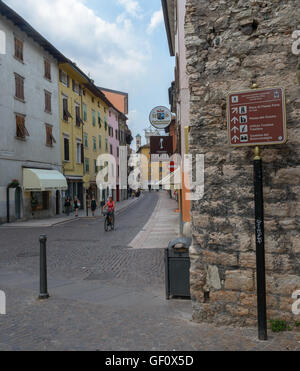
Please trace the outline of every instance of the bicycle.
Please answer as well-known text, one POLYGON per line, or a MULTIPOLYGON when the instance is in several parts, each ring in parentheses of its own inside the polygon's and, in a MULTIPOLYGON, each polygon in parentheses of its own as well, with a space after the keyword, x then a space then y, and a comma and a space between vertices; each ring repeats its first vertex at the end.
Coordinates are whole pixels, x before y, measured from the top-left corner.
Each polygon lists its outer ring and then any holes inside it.
POLYGON ((113 213, 107 211, 102 214, 105 216, 104 226, 105 232, 108 232, 109 228, 109 226, 111 231, 115 229, 115 218, 113 213))

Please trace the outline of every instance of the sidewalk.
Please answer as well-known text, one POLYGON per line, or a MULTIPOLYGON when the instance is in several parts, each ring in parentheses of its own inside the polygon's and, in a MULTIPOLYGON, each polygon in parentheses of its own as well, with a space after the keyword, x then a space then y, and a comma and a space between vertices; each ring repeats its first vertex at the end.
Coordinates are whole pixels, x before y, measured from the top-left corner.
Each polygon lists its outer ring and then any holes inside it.
POLYGON ((129 245, 134 249, 150 249, 157 248, 159 249, 168 247, 170 241, 179 237, 179 214, 174 211, 178 208, 177 202, 169 197, 168 193, 164 192, 159 192, 159 200, 155 209, 149 221, 129 245))
MULTIPOLYGON (((91 210, 89 209, 88 217, 86 215, 86 210, 80 210, 79 214, 79 218, 75 217, 75 213, 74 212, 67 216, 64 214, 61 216, 46 219, 42 219, 23 221, 19 221, 7 224, 0 225, 0 228, 38 228, 51 227, 62 224, 67 223, 73 222, 80 219, 84 218, 93 218, 91 210)), ((125 210, 129 207, 143 198, 143 194, 141 194, 140 198, 129 199, 116 203, 116 214, 117 214, 125 210)), ((95 214, 95 218, 99 218, 102 217, 101 210, 98 208, 95 214)))

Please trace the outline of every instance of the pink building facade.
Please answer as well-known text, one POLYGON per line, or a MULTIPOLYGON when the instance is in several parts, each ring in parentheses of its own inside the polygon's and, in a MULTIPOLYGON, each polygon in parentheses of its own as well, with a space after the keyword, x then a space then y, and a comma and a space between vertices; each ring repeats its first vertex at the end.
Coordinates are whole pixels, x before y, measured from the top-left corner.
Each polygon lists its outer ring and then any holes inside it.
POLYGON ((116 189, 110 189, 110 195, 114 197, 114 201, 119 202, 120 200, 120 187, 119 183, 120 171, 120 153, 119 130, 118 117, 119 113, 114 109, 110 107, 108 116, 109 134, 109 154, 113 155, 115 159, 115 165, 113 165, 112 171, 116 178, 116 189))

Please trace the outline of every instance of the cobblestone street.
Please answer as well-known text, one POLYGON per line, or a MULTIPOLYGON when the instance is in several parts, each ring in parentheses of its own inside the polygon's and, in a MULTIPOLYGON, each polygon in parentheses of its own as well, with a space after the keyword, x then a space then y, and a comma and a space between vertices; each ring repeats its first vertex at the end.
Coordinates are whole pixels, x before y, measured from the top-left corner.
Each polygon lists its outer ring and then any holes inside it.
POLYGON ((257 341, 257 330, 252 329, 216 328, 206 324, 200 325, 191 322, 192 309, 190 300, 165 300, 163 246, 157 246, 157 237, 159 230, 151 221, 155 215, 156 220, 168 220, 174 226, 168 229, 169 237, 165 231, 161 231, 163 237, 171 239, 175 236, 178 214, 173 213, 178 204, 168 198, 168 194, 163 192, 147 194, 116 216, 116 231, 105 234, 102 218, 81 219, 49 228, 0 228, 0 288, 7 294, 7 316, 0 316, 0 350, 110 350, 114 351, 153 350, 169 351, 218 350, 300 350, 300 333, 289 332, 278 335, 270 334, 270 341, 263 343, 257 341), (37 300, 39 289, 39 235, 44 233, 48 235, 48 267, 50 300, 41 302, 37 300), (146 248, 138 248, 137 242, 141 237, 140 233, 147 235, 146 248), (155 248, 151 248, 151 231, 154 232, 155 248), (135 247, 131 242, 136 241, 135 247))

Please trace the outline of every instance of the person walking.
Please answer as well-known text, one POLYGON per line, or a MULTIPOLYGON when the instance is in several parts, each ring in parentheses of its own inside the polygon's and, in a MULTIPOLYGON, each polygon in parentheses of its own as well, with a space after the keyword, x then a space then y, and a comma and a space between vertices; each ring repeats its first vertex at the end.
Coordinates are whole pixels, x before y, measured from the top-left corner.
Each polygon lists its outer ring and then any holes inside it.
POLYGON ((77 195, 74 200, 75 218, 76 217, 80 216, 79 215, 80 201, 79 202, 77 195))
POLYGON ((97 203, 94 196, 93 195, 91 202, 91 206, 92 216, 95 217, 95 212, 97 208, 97 203))
POLYGON ((64 207, 65 205, 65 211, 68 217, 70 215, 71 205, 71 201, 69 197, 67 197, 65 201, 64 207))

